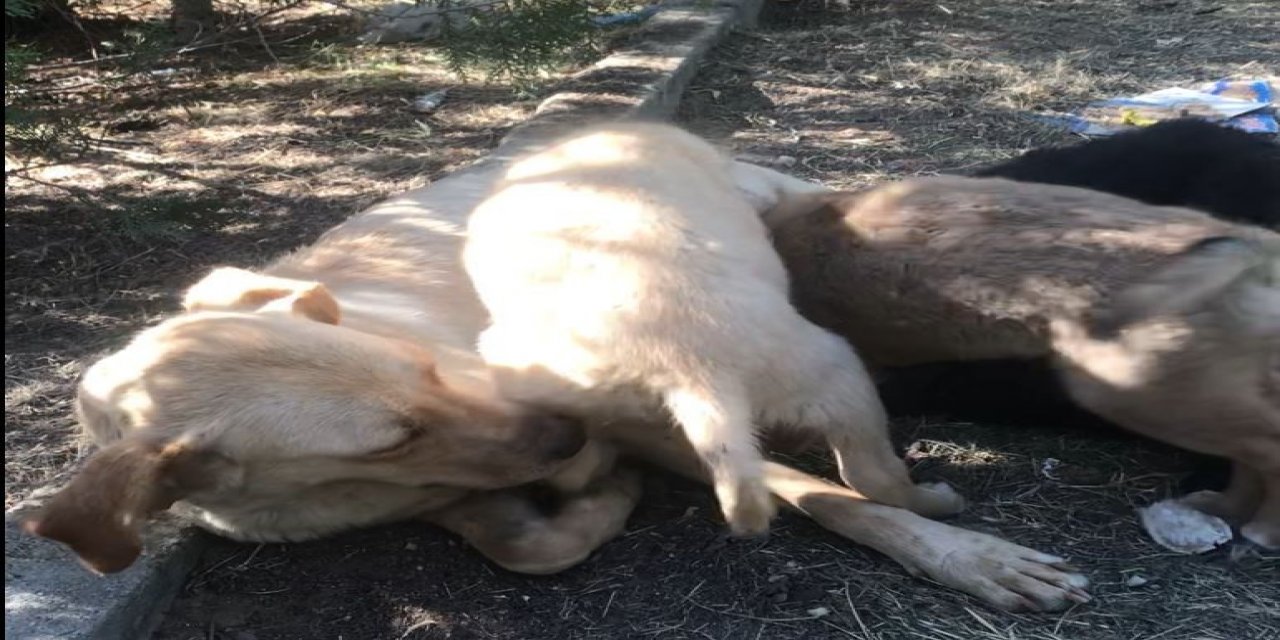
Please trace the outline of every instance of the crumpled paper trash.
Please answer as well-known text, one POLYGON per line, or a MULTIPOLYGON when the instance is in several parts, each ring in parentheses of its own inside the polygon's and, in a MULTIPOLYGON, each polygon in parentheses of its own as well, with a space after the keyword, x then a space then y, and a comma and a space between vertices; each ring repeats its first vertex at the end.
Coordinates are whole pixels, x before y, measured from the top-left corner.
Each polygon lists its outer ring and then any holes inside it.
POLYGON ((1274 92, 1266 80, 1220 80, 1196 89, 1170 88, 1129 97, 1115 98, 1091 103, 1078 114, 1050 114, 1039 118, 1087 136, 1107 136, 1137 127, 1146 126, 1160 121, 1185 117, 1197 117, 1253 133, 1278 133, 1280 129, 1273 108, 1274 92))
POLYGON ((591 17, 591 21, 596 27, 604 28, 642 23, 657 13, 660 9, 659 5, 654 4, 645 7, 637 11, 633 11, 595 16, 591 17))
POLYGON ((443 104, 449 93, 449 89, 445 88, 427 93, 419 96, 410 104, 410 109, 417 113, 428 114, 434 112, 443 104))

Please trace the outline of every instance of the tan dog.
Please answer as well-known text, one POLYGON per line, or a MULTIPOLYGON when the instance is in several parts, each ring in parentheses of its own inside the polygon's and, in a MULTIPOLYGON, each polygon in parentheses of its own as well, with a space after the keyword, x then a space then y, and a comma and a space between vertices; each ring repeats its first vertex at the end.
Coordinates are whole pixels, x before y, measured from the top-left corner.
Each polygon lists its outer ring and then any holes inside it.
POLYGON ((736 188, 731 161, 701 139, 671 125, 627 123, 580 132, 512 164, 495 193, 478 206, 470 220, 463 262, 493 321, 481 337, 478 351, 489 365, 501 368, 500 384, 504 397, 549 405, 602 423, 625 417, 651 423, 673 418, 710 470, 723 513, 735 534, 765 533, 774 511, 756 438, 767 427, 780 424, 824 434, 835 452, 843 481, 874 500, 932 516, 960 512, 964 502, 947 484, 915 486, 889 442, 886 416, 867 372, 846 342, 802 318, 788 300, 787 276, 759 213, 736 188))
MULTIPOLYGON (((555 517, 542 516, 517 490, 462 490, 461 485, 492 486, 552 473, 577 439, 571 428, 540 413, 496 399, 473 347, 489 320, 462 270, 463 222, 500 176, 495 169, 465 172, 432 186, 383 202, 258 273, 227 271, 193 289, 190 307, 239 310, 198 311, 167 321, 91 369, 80 390, 86 426, 104 448, 29 526, 33 531, 68 541, 90 565, 106 572, 124 568, 137 553, 136 533, 147 513, 176 502, 207 529, 243 541, 297 539, 388 520, 420 516, 451 529, 501 565, 518 571, 551 572, 574 564, 620 531, 636 499, 634 480, 619 474, 574 498, 555 517), (477 453, 463 450, 468 429, 457 424, 468 411, 493 421, 476 429, 491 434, 482 456, 502 455, 514 471, 491 476, 477 453), (427 406, 440 419, 408 421, 391 418, 427 406), (547 428, 549 439, 541 448, 523 438, 524 430, 547 428), (357 423, 358 439, 332 428, 357 423), (458 444, 424 458, 440 441, 458 444), (211 358, 217 366, 213 378, 202 363, 211 358), (398 368, 397 381, 376 380, 398 368)), ((765 479, 774 495, 833 531, 885 553, 908 569, 1007 609, 1054 610, 1085 600, 1086 580, 1053 556, 867 500, 856 492, 777 464, 765 464, 765 479)), ((690 446, 661 421, 643 425, 592 425, 602 436, 616 438, 625 453, 700 479, 704 468, 690 446)), ((743 190, 762 211, 785 193, 812 191, 814 187, 760 168, 735 166, 743 190)))
MULTIPOLYGON (((127 348, 92 367, 82 381, 78 400, 81 420, 97 442, 106 445, 50 507, 35 532, 66 541, 94 567, 105 572, 127 566, 138 552, 137 530, 149 513, 186 499, 206 527, 237 539, 294 540, 310 538, 342 528, 407 516, 448 503, 468 490, 508 487, 545 477, 581 449, 586 436, 578 423, 477 392, 439 373, 435 355, 415 342, 338 325, 338 304, 322 285, 221 268, 190 291, 188 309, 258 307, 254 312, 195 311, 140 334, 127 348), (300 501, 294 508, 278 503, 287 496, 300 501)), ((351 309, 352 321, 359 326, 358 311, 351 309)))
POLYGON ((1185 448, 1234 460, 1233 483, 1224 493, 1204 492, 1192 496, 1193 505, 1240 525, 1246 538, 1271 548, 1280 545, 1280 235, 1263 229, 1223 222, 1191 210, 1153 207, 1119 197, 1076 188, 1017 183, 996 179, 935 178, 906 181, 860 193, 822 195, 791 203, 773 215, 796 217, 776 230, 776 244, 793 274, 796 303, 809 317, 851 339, 873 363, 889 366, 972 359, 1053 357, 1072 396, 1085 407, 1131 430, 1185 448))

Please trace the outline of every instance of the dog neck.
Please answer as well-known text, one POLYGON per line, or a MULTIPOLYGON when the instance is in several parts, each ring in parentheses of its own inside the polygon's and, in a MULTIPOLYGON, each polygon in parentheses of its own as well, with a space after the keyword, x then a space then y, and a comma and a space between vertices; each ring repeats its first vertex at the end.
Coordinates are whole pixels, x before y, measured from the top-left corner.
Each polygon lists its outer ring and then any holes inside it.
POLYGON ((323 283, 341 306, 341 326, 364 332, 414 342, 433 351, 442 378, 459 386, 490 385, 488 373, 476 351, 476 340, 490 321, 463 268, 462 261, 467 216, 492 189, 500 174, 499 167, 481 167, 379 203, 325 234, 318 242, 276 262, 264 271, 272 275, 323 283))

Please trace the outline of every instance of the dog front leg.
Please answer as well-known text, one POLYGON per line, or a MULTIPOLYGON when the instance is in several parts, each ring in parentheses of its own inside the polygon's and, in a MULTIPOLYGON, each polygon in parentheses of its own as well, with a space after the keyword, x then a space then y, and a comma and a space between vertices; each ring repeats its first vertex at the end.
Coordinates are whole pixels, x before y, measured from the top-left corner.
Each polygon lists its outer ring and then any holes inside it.
POLYGON ((775 463, 769 463, 767 473, 770 489, 792 507, 808 515, 825 528, 888 555, 914 575, 921 575, 974 596, 998 608, 1013 611, 1054 611, 1091 600, 1085 590, 1089 581, 1065 563, 1064 559, 1014 544, 996 537, 955 527, 928 519, 906 510, 869 501, 857 492, 775 463))
POLYGON ((582 562, 598 547, 621 533, 641 494, 640 475, 632 469, 620 468, 608 475, 595 480, 587 491, 567 496, 554 512, 547 514, 526 494, 518 489, 479 494, 438 512, 427 515, 426 519, 461 536, 481 553, 500 566, 514 572, 539 575, 557 573, 582 562))
POLYGON ((717 384, 703 385, 694 384, 668 392, 665 399, 674 420, 681 428, 692 448, 705 463, 710 473, 721 510, 732 532, 738 535, 757 535, 767 533, 776 508, 762 475, 762 456, 756 438, 751 408, 747 402, 745 389, 735 381, 723 380, 717 384))
MULTIPOLYGON (((1058 558, 990 536, 930 520, 906 510, 875 503, 855 491, 777 463, 766 463, 766 482, 775 496, 831 531, 886 554, 914 575, 922 575, 948 586, 970 594, 998 608, 1009 610, 1053 611, 1088 601, 1088 580, 1058 558)), ((688 444, 680 436, 656 426, 647 427, 632 425, 609 429, 608 436, 621 445, 623 451, 683 475, 706 482, 709 476, 688 444)))

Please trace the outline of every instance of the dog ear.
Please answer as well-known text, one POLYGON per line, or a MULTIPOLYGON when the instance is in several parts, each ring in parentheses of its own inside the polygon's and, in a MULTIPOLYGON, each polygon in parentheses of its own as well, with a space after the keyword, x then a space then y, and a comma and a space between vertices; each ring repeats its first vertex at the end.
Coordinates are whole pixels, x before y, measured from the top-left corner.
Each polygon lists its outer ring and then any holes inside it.
POLYGON ((1143 279, 1120 291, 1113 299, 1105 319, 1110 326, 1119 327, 1154 317, 1184 313, 1199 306, 1234 283, 1260 263, 1263 256, 1256 246, 1244 239, 1224 236, 1207 238, 1196 243, 1174 257, 1143 279))
POLYGON ((340 317, 339 304, 321 283, 270 276, 232 267, 217 268, 188 290, 183 301, 184 308, 190 312, 205 310, 233 310, 246 311, 269 310, 286 310, 297 315, 328 324, 338 324, 340 317))
POLYGON ((193 492, 225 483, 239 473, 239 467, 225 456, 197 449, 184 442, 163 443, 141 438, 130 438, 107 447, 92 456, 81 471, 33 517, 24 522, 23 527, 28 533, 61 542, 71 548, 88 568, 100 574, 118 572, 130 566, 142 552, 140 529, 152 514, 165 509, 193 492))

